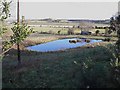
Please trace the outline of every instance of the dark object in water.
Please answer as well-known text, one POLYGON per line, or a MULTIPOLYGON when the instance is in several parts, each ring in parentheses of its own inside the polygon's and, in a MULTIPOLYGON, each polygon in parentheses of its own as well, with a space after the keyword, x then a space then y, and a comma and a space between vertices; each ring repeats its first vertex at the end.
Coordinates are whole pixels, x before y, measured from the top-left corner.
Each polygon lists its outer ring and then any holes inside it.
POLYGON ((106 38, 102 41, 108 41, 109 43, 110 39, 111 38, 106 38))
POLYGON ((77 43, 77 40, 69 40, 70 43, 77 43))
POLYGON ((77 39, 77 42, 81 42, 81 40, 79 39, 77 39))
POLYGON ((85 42, 89 43, 90 41, 90 39, 85 39, 85 42))

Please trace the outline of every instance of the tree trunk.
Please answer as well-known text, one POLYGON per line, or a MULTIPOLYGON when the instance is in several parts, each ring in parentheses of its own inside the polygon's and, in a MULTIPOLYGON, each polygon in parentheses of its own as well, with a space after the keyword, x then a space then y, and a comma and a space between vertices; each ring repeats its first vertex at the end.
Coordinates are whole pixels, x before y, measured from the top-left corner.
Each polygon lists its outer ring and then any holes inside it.
POLYGON ((18 65, 21 64, 21 60, 20 53, 21 55, 19 43, 17 43, 17 49, 18 61, 18 65))

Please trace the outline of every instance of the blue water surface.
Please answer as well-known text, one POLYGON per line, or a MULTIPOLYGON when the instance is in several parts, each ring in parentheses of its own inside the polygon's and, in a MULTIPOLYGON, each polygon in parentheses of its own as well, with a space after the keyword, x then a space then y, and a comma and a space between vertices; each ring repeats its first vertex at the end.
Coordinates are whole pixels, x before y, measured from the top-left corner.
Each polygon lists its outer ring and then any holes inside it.
POLYGON ((84 39, 79 39, 82 41, 80 42, 74 43, 70 43, 69 40, 75 40, 78 38, 73 38, 71 39, 65 39, 57 40, 45 43, 36 45, 35 46, 31 46, 27 47, 28 50, 42 52, 54 51, 63 50, 67 49, 74 48, 86 45, 87 44, 91 44, 96 42, 100 42, 103 40, 95 40, 91 39, 89 43, 85 42, 84 39))

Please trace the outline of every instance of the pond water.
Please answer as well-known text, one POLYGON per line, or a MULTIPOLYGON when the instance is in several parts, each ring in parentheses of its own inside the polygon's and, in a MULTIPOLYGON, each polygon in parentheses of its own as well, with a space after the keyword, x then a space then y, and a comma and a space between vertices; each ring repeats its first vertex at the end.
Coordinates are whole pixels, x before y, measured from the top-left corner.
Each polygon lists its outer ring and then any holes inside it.
POLYGON ((35 46, 31 46, 27 47, 28 50, 42 52, 54 51, 63 50, 67 49, 74 48, 86 45, 87 44, 91 44, 96 42, 100 42, 103 40, 96 40, 90 39, 90 42, 89 43, 85 42, 85 39, 71 38, 73 39, 65 39, 57 40, 45 43, 36 45, 35 46), (72 43, 74 42, 71 43, 69 42, 73 40, 80 40, 80 42, 72 43))

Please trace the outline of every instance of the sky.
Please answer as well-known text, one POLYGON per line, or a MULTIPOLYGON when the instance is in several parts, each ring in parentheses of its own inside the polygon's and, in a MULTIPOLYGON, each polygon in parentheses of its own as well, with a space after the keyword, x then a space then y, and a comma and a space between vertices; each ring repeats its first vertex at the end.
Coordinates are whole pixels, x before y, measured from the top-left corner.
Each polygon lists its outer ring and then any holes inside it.
MULTIPOLYGON (((118 12, 118 2, 105 2, 101 1, 103 2, 20 2, 20 16, 25 16, 26 19, 41 19, 45 18, 62 19, 92 19, 99 20, 108 19, 112 16, 118 12)), ((16 17, 16 4, 14 1, 11 6, 11 19, 15 19, 16 17)))

